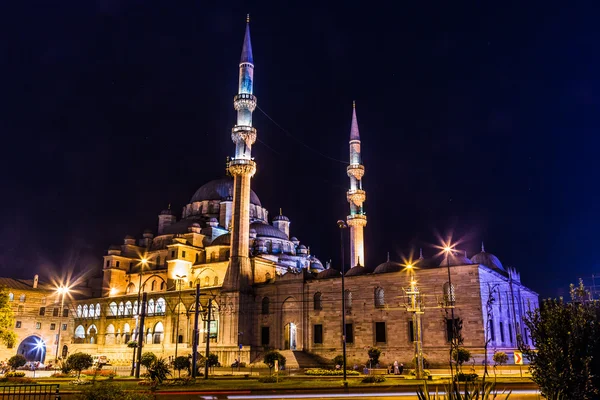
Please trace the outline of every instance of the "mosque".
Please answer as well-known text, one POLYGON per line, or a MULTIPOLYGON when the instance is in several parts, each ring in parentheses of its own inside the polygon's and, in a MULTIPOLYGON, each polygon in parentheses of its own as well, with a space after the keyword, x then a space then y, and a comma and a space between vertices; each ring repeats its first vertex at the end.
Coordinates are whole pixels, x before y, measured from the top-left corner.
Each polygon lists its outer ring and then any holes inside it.
POLYGON ((290 366, 303 365, 304 355, 332 358, 342 352, 342 296, 345 301, 345 325, 349 364, 365 364, 368 347, 377 346, 382 350, 382 362, 410 362, 414 356, 416 330, 411 313, 407 311, 406 289, 415 278, 423 295, 424 313, 420 321, 424 353, 431 364, 448 362, 448 342, 451 337, 449 308, 460 327, 464 345, 476 356, 483 357, 483 346, 511 353, 517 347, 517 337, 530 341, 523 319, 526 312, 538 306, 538 295, 523 285, 516 270, 504 267, 498 258, 484 250, 470 257, 455 248, 439 257, 419 258, 409 272, 405 265, 388 260, 377 266, 364 266, 365 255, 366 193, 361 184, 366 173, 361 158, 361 141, 356 109, 353 105, 349 139, 348 192, 349 214, 345 222, 350 236, 349 260, 352 267, 345 272, 343 293, 341 271, 326 264, 310 253, 308 243, 291 235, 289 219, 280 213, 271 217, 250 185, 257 163, 251 155, 258 133, 251 121, 257 102, 254 92, 254 66, 249 23, 247 21, 239 68, 239 87, 234 99, 237 121, 230 134, 236 151, 228 163, 228 176, 204 184, 192 196, 178 218, 170 207, 159 214, 156 231, 145 230, 141 238, 124 237, 122 244, 110 246, 103 262, 102 295, 73 301, 65 352, 82 351, 93 354, 104 354, 115 364, 131 364, 132 352, 128 345, 142 337, 144 349, 164 357, 190 354, 194 335, 195 299, 196 285, 200 287, 199 343, 202 349, 207 340, 222 364, 227 365, 238 359, 246 363, 259 361, 264 350, 276 349, 286 352, 290 366), (143 297, 147 298, 144 324, 139 316, 143 297))

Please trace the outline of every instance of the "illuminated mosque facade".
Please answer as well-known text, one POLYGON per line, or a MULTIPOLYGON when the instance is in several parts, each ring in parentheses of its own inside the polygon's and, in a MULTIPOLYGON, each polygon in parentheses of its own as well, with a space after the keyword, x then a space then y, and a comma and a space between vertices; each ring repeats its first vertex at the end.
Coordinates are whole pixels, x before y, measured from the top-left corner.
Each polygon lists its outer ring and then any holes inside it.
MULTIPOLYGON (((299 352, 331 359, 342 352, 342 282, 340 270, 322 264, 305 243, 291 235, 289 219, 280 213, 271 218, 250 184, 257 167, 251 151, 258 134, 251 121, 257 102, 254 92, 254 64, 249 26, 247 22, 239 69, 238 93, 234 98, 237 121, 231 132, 236 154, 228 161, 228 177, 208 182, 196 191, 178 218, 170 208, 159 213, 156 233, 145 231, 140 239, 127 235, 120 245, 111 246, 104 257, 102 295, 72 302, 66 352, 80 351, 106 355, 114 365, 131 363, 132 349, 127 345, 142 336, 144 350, 165 357, 191 354, 194 326, 196 285, 200 285, 199 349, 203 349, 207 339, 224 366, 238 359, 246 363, 259 361, 267 349, 284 350, 290 367, 306 364, 299 352), (144 326, 140 327, 140 306, 144 292, 147 298, 144 326), (210 322, 206 320, 209 297, 212 301, 210 322)), ((507 268, 482 246, 481 252, 469 258, 462 252, 454 250, 441 258, 418 258, 413 269, 424 297, 425 311, 421 319, 424 353, 431 363, 446 363, 448 358, 449 322, 448 303, 454 305, 454 316, 462 325, 463 344, 476 356, 482 358, 485 341, 492 348, 510 353, 516 349, 518 337, 531 344, 523 319, 527 311, 538 307, 538 295, 522 284, 516 270, 507 268), (452 284, 448 283, 448 270, 452 276, 452 284)), ((349 364, 365 364, 367 347, 376 346, 382 350, 381 360, 387 364, 397 360, 408 364, 414 356, 415 328, 411 314, 407 312, 405 291, 412 278, 401 264, 388 260, 375 267, 365 266, 365 238, 363 232, 368 220, 363 208, 367 197, 362 182, 366 170, 361 159, 361 141, 356 111, 353 105, 349 142, 348 189, 349 214, 346 221, 350 235, 350 269, 345 273, 346 337, 349 364)))

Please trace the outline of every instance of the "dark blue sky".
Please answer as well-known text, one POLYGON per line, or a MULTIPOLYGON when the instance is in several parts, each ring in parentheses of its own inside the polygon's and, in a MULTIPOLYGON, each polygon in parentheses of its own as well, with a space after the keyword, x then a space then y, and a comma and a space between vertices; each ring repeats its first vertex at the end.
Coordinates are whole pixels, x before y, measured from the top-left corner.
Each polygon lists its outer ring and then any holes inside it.
POLYGON ((229 133, 235 117, 232 105, 246 12, 251 14, 255 69, 255 90, 260 108, 295 137, 288 136, 259 111, 254 115, 260 141, 253 150, 259 168, 252 185, 272 215, 281 207, 292 220, 291 231, 321 259, 338 258, 339 240, 335 221, 347 215, 345 165, 320 156, 299 142, 333 158, 347 159, 352 99, 356 100, 366 169, 367 265, 373 267, 385 260, 387 250, 395 259, 422 245, 426 256, 432 255, 437 233, 454 232, 470 255, 478 251, 481 240, 504 264, 520 269, 524 283, 546 296, 558 294, 578 278, 600 272, 596 256, 598 208, 599 81, 597 10, 589 3, 472 2, 464 5, 453 2, 390 2, 390 6, 365 2, 324 2, 319 6, 283 2, 239 3, 234 2, 66 1, 54 2, 3 2, 0 10, 3 39, 0 43, 2 166, 0 221, 0 274, 30 278, 34 272, 98 266, 108 245, 156 226, 156 214, 170 202, 178 213, 199 186, 224 174, 225 157, 234 153, 229 133))

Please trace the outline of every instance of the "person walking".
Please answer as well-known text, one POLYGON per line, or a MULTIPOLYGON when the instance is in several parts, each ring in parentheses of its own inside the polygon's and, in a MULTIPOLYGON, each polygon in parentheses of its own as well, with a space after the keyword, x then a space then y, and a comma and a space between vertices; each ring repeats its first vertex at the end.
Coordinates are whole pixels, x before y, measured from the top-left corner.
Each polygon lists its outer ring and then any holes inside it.
POLYGON ((394 374, 397 375, 400 373, 399 370, 399 364, 397 360, 395 361, 394 362, 394 374))

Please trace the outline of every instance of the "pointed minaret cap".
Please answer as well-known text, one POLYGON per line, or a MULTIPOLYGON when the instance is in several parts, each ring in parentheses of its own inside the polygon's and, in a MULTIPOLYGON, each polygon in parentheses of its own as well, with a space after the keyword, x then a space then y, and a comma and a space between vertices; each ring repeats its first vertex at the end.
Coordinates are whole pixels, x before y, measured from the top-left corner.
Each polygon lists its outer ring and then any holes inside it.
POLYGON ((357 121, 356 112, 355 101, 353 101, 353 110, 351 128, 350 140, 360 140, 359 130, 357 121))
POLYGON ((419 254, 419 260, 423 260, 424 259, 423 254, 422 248, 420 248, 420 254, 419 252, 420 256, 419 254))
POLYGON ((253 64, 253 60, 252 49, 249 26, 250 18, 249 14, 247 14, 246 23, 246 28, 241 57, 240 63, 248 63, 253 64))
POLYGON ((481 252, 485 252, 484 243, 482 240, 481 245, 481 252))
POLYGON ((391 253, 387 252, 387 262, 390 262, 390 254, 391 253))

